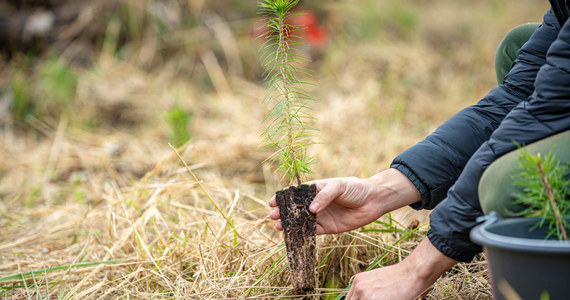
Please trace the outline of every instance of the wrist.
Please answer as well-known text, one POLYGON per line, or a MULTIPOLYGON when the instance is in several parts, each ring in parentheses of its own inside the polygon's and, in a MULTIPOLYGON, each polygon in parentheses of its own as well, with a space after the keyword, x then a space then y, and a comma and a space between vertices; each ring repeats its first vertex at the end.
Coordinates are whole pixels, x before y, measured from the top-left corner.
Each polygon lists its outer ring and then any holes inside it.
POLYGON ((379 204, 382 215, 386 213, 397 209, 407 205, 413 204, 421 199, 421 195, 413 183, 402 173, 396 169, 390 168, 375 175, 367 179, 365 179, 371 186, 372 193, 371 194, 372 200, 379 204))
POLYGON ((413 273, 418 281, 431 284, 437 280, 442 275, 459 262, 448 257, 438 250, 426 236, 409 257, 409 264, 413 269, 413 273))

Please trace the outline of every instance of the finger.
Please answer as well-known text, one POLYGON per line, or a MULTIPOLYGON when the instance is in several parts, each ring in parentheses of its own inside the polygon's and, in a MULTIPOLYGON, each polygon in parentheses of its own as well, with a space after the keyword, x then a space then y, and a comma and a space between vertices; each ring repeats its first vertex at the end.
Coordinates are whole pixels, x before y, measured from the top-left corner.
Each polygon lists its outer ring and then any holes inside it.
POLYGON ((280 231, 284 230, 283 229, 282 222, 277 222, 275 226, 276 229, 280 231))
POLYGON ((332 201, 342 194, 342 190, 341 185, 338 181, 333 181, 326 184, 317 194, 314 199, 309 208, 311 212, 315 213, 315 214, 321 211, 327 207, 332 201))
POLYGON ((312 180, 305 183, 303 184, 312 185, 314 184, 316 187, 317 193, 325 187, 330 180, 331 179, 320 179, 316 180, 312 180))
POLYGON ((280 213, 279 208, 275 208, 270 214, 269 217, 274 220, 278 220, 280 217, 280 213))
POLYGON ((269 206, 272 207, 277 207, 277 204, 275 196, 274 196, 270 199, 269 204, 269 206))

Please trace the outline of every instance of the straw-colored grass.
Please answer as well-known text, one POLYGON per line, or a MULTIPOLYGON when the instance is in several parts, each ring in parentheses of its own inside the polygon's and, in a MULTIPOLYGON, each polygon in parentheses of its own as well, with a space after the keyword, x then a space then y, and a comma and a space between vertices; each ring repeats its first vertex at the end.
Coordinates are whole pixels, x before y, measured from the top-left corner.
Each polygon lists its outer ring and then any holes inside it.
MULTIPOLYGON (((56 106, 36 105, 37 112, 20 119, 8 110, 1 110, 0 154, 0 298, 55 299, 103 298, 202 299, 273 298, 290 297, 291 286, 281 233, 274 229, 266 202, 283 184, 264 161, 268 154, 258 148, 264 110, 256 40, 250 35, 255 16, 255 1, 244 1, 229 8, 216 1, 145 1, 124 1, 129 13, 110 18, 102 33, 101 46, 90 67, 74 67, 73 98, 56 106), (189 141, 176 150, 200 182, 195 180, 170 146, 172 132, 164 116, 172 107, 179 107, 190 113, 189 141), (127 19, 135 24, 148 11, 174 17, 159 25, 146 18, 138 34, 117 53, 119 25, 127 19), (192 16, 187 23, 175 16, 192 16)), ((312 178, 343 176, 368 177, 389 166, 392 158, 430 133, 461 108, 474 103, 496 85, 493 70, 494 49, 506 32, 517 24, 540 20, 547 7, 546 1, 406 1, 400 2, 363 0, 305 4, 322 14, 331 38, 326 49, 304 49, 316 59, 309 67, 314 70, 315 115, 320 129, 320 144, 310 148, 317 160, 312 178)), ((343 234, 319 237, 317 255, 318 296, 333 295, 347 287, 356 272, 401 261, 425 235, 429 212, 415 212, 405 208, 362 229, 343 234), (408 226, 416 219, 421 224, 415 230, 408 226)), ((491 299, 484 258, 480 256, 473 263, 461 264, 439 279, 426 299, 491 299)), ((39 103, 50 94, 42 89, 41 61, 52 59, 49 55, 27 68, 17 56, 1 65, 2 104, 15 99, 11 89, 19 79, 31 99, 39 103)))

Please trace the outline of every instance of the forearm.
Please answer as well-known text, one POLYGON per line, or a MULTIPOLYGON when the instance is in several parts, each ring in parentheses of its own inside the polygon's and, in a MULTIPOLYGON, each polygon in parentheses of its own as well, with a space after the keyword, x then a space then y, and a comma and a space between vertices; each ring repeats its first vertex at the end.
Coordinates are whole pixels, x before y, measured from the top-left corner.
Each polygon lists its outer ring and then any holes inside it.
POLYGON ((416 202, 420 200, 420 193, 414 184, 410 180, 408 177, 396 169, 390 168, 375 175, 365 180, 371 184, 370 195, 370 201, 377 203, 380 216, 387 213, 416 202))
POLYGON ((403 262, 408 265, 411 271, 419 282, 422 282, 425 287, 424 290, 430 286, 443 274, 452 268, 458 261, 448 257, 441 252, 432 244, 428 238, 424 238, 416 248, 403 262))

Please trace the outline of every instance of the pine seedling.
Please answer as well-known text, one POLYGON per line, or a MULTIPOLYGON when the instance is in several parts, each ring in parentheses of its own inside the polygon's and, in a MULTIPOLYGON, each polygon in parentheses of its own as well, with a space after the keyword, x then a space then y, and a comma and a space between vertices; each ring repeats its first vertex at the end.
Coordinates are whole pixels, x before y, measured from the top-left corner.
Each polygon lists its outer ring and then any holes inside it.
POLYGON ((191 120, 192 116, 191 114, 178 106, 173 107, 175 108, 169 109, 166 113, 165 118, 170 126, 173 143, 176 147, 180 147, 190 139, 190 134, 188 130, 188 125, 191 120))
POLYGON ((316 185, 301 185, 306 174, 310 173, 313 160, 307 153, 307 147, 314 144, 313 139, 315 134, 314 119, 310 114, 309 102, 314 100, 304 88, 307 83, 302 81, 300 77, 309 74, 307 70, 300 67, 307 59, 296 52, 297 48, 303 45, 297 35, 304 28, 294 25, 292 9, 298 4, 299 0, 260 0, 258 4, 260 12, 265 18, 265 26, 262 37, 266 40, 262 47, 265 54, 263 61, 266 71, 267 94, 265 100, 268 110, 265 120, 267 126, 262 134, 264 146, 277 150, 267 159, 277 164, 277 170, 292 183, 296 181, 297 185, 276 192, 275 198, 279 208, 284 234, 284 238, 295 294, 308 294, 314 292, 315 284, 316 215, 309 211, 309 207, 316 194, 316 185))
POLYGON ((297 35, 303 28, 292 24, 291 19, 296 16, 291 11, 300 0, 263 0, 258 3, 260 13, 265 17, 265 27, 261 37, 265 39, 262 49, 264 53, 263 63, 266 70, 265 79, 267 86, 267 92, 265 100, 268 110, 265 120, 267 126, 262 135, 263 143, 265 148, 278 149, 267 159, 276 163, 278 171, 291 182, 301 183, 307 173, 311 173, 311 165, 315 162, 307 153, 307 147, 313 144, 316 130, 313 117, 309 113, 310 107, 308 103, 315 100, 304 88, 308 83, 300 80, 300 76, 309 75, 308 70, 297 66, 301 63, 309 60, 297 53, 297 48, 302 45, 297 35))
POLYGON ((548 233, 546 239, 553 236, 561 240, 568 240, 568 225, 565 216, 570 214, 570 180, 565 178, 565 175, 569 169, 568 164, 563 164, 553 155, 551 150, 544 158, 539 152, 537 155, 531 155, 523 147, 519 160, 518 167, 519 171, 513 178, 514 184, 523 190, 517 194, 516 204, 520 204, 524 209, 518 213, 518 216, 527 217, 539 217, 540 221, 533 228, 546 226, 548 233))

